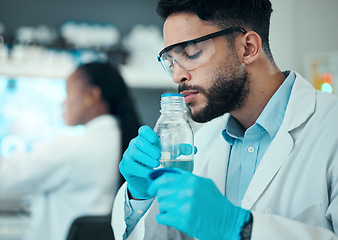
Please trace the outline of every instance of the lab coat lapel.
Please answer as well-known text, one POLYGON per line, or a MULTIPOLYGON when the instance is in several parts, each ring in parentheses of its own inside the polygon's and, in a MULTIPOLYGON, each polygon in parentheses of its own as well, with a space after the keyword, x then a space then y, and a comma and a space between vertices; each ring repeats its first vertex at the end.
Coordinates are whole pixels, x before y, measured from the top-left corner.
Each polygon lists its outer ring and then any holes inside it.
POLYGON ((215 146, 211 155, 208 166, 208 175, 213 181, 216 185, 222 194, 225 195, 225 187, 227 168, 228 164, 228 160, 230 145, 224 140, 222 136, 220 136, 216 138, 218 142, 215 146))
POLYGON ((296 74, 296 78, 290 97, 288 106, 286 110, 283 122, 279 130, 262 159, 249 185, 245 195, 242 201, 242 207, 246 209, 250 209, 261 195, 277 173, 287 158, 294 146, 294 142, 291 135, 293 130, 297 128, 302 124, 313 114, 315 107, 316 92, 310 84, 297 73, 296 74))
POLYGON ((272 180, 279 170, 287 158, 291 151, 294 145, 293 139, 290 135, 285 129, 283 125, 282 125, 274 140, 271 142, 270 146, 263 157, 250 183, 246 193, 242 201, 242 207, 246 209, 250 209, 272 180), (280 145, 283 144, 283 147, 280 145))

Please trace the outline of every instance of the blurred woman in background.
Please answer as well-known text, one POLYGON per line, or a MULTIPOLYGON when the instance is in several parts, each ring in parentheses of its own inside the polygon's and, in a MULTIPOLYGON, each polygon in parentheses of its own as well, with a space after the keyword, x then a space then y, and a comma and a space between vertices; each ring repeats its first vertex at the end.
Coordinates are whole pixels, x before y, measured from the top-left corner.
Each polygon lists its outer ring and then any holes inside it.
POLYGON ((115 194, 121 183, 121 179, 118 169, 120 159, 130 140, 137 135, 139 124, 128 89, 118 70, 106 63, 88 63, 77 68, 68 78, 66 84, 67 96, 63 104, 63 118, 68 126, 84 125, 84 132, 76 136, 60 136, 51 141, 34 146, 31 152, 18 152, 9 159, 0 159, 0 188, 1 192, 25 194, 31 194, 31 224, 25 240, 59 240, 66 239, 71 224, 77 217, 85 215, 106 215, 110 214, 115 194))

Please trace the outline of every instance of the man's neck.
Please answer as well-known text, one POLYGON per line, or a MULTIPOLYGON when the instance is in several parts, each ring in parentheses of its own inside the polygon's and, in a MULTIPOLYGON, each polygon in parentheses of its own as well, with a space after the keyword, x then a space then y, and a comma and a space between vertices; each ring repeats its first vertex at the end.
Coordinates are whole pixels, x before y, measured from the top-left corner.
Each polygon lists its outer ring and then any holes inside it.
POLYGON ((253 125, 256 121, 273 95, 281 85, 286 78, 282 72, 276 67, 272 67, 268 69, 266 67, 263 69, 255 69, 255 73, 253 74, 248 73, 248 79, 250 86, 250 92, 248 97, 244 104, 241 108, 230 113, 234 117, 242 124, 245 129, 247 129, 253 125))

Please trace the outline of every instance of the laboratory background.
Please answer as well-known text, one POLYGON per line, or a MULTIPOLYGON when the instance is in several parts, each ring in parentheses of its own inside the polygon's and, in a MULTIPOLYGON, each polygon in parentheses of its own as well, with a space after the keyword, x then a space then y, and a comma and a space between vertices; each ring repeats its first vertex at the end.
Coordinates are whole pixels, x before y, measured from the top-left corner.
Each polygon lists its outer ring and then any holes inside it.
MULTIPOLYGON (((159 115, 161 93, 176 92, 176 87, 157 61, 156 55, 163 47, 162 27, 163 23, 156 12, 156 0, 0 0, 0 156, 4 158, 9 157, 15 149, 29 150, 35 141, 52 138, 61 132, 67 132, 67 128, 62 119, 61 112, 61 104, 65 97, 65 79, 79 64, 95 61, 106 61, 118 65, 122 75, 130 89, 141 123, 153 127, 159 115)), ((338 95, 338 30, 337 0, 271 0, 274 11, 272 15, 270 40, 271 50, 277 64, 282 71, 290 69, 297 71, 313 84, 316 89, 338 95)), ((29 205, 22 196, 8 195, 0 195, 0 239, 21 239, 28 226, 29 216, 29 205)), ((196 132, 201 125, 194 124, 196 132)))

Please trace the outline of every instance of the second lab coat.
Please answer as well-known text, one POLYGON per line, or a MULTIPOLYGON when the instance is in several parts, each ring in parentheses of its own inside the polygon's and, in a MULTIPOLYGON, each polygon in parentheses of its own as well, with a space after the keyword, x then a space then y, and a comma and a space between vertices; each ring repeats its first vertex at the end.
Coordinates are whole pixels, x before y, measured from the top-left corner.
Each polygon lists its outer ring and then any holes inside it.
POLYGON ((74 219, 83 215, 106 215, 110 214, 113 202, 119 183, 118 163, 121 155, 121 134, 117 119, 109 115, 102 115, 92 120, 85 125, 84 133, 77 136, 62 136, 48 142, 37 145, 31 152, 19 153, 12 158, 0 161, 0 191, 10 193, 31 194, 31 224, 25 240, 64 240, 74 219))
MULTIPOLYGON (((304 79, 297 73, 296 78, 281 127, 264 155, 249 185, 241 204, 242 208, 252 210, 254 219, 251 240, 277 239, 338 239, 332 231, 338 233, 338 99, 331 95, 317 91, 304 79)), ((226 122, 227 114, 206 124, 196 134, 195 141, 198 151, 195 157, 194 174, 212 179, 220 191, 225 195, 225 186, 229 152, 230 147, 221 134, 226 122)), ((155 239, 159 240, 176 239, 193 239, 173 228, 158 224, 155 218, 158 213, 158 204, 156 198, 151 207, 140 220, 128 239, 155 239)), ((126 183, 120 190, 114 204, 112 222, 114 233, 117 240, 121 239, 125 230, 124 213, 124 207, 126 183)))

